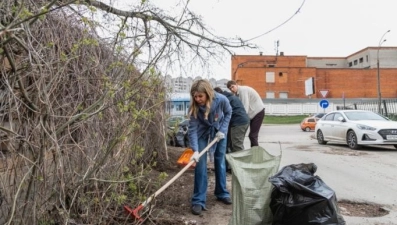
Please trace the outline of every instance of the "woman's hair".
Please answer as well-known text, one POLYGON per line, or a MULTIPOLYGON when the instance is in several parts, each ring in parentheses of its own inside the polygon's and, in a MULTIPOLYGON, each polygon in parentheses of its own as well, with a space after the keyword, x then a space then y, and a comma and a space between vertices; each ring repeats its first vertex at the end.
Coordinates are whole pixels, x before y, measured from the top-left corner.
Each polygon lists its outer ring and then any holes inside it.
POLYGON ((194 82, 191 87, 190 93, 191 99, 190 106, 189 115, 193 115, 196 119, 198 113, 199 107, 197 103, 196 103, 194 99, 194 95, 198 92, 206 94, 207 100, 205 106, 206 104, 206 110, 204 116, 207 121, 208 117, 212 103, 213 100, 215 96, 215 93, 209 81, 203 79, 199 79, 194 82))

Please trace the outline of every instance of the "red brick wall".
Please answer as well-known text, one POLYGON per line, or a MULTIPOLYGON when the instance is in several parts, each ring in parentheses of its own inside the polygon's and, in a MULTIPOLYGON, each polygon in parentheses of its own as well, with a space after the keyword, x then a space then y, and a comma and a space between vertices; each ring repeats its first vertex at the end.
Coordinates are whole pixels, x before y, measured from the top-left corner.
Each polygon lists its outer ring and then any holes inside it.
MULTIPOLYGON (((344 92, 346 98, 377 98, 377 69, 317 69, 316 77, 316 81, 315 83, 318 90, 323 89, 329 90, 328 98, 341 98, 344 92)), ((397 98, 397 69, 380 69, 380 79, 381 93, 383 98, 397 98)), ((317 98, 321 98, 321 95, 317 95, 317 98)))
MULTIPOLYGON (((323 98, 319 91, 322 90, 328 90, 328 94, 327 98, 342 98, 343 93, 346 98, 377 98, 377 69, 328 69, 306 68, 306 56, 278 56, 276 61, 276 56, 261 56, 232 56, 232 79, 243 85, 251 86, 258 91, 262 98, 266 98, 266 92, 271 91, 275 93, 275 98, 279 98, 279 92, 288 92, 288 98, 308 98, 305 94, 305 80, 314 76, 315 86, 315 94, 310 97, 315 98, 323 98), (275 83, 266 83, 266 72, 275 72, 275 83), (268 67, 274 63, 276 67, 268 67)), ((397 98, 397 69, 380 69, 382 98, 397 98)))

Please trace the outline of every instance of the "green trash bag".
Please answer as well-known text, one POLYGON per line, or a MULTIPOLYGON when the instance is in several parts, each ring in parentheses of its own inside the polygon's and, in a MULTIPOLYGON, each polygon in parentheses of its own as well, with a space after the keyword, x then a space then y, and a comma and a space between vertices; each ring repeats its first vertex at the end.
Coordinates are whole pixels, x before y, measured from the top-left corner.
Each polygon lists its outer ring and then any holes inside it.
POLYGON ((279 169, 281 158, 281 154, 277 156, 270 155, 263 147, 255 146, 250 149, 226 154, 226 159, 232 170, 232 190, 233 210, 232 217, 229 222, 229 225, 240 225, 244 224, 255 225, 271 225, 273 219, 271 210, 269 206, 271 199, 272 185, 267 179, 277 173, 279 169))

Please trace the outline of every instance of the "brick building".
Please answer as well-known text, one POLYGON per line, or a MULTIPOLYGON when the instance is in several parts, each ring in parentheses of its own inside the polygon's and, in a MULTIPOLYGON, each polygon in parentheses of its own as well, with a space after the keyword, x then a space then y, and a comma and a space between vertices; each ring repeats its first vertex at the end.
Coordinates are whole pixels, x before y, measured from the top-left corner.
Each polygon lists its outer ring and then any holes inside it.
POLYGON ((379 67, 381 98, 397 98, 397 47, 368 47, 357 52, 345 57, 318 57, 296 56, 288 56, 281 52, 280 55, 234 55, 231 59, 231 79, 236 80, 239 84, 250 86, 257 90, 263 99, 301 99, 309 97, 315 99, 323 98, 322 93, 327 93, 327 98, 378 98, 378 61, 379 67), (307 80, 313 80, 314 91, 312 95, 307 96, 307 80))

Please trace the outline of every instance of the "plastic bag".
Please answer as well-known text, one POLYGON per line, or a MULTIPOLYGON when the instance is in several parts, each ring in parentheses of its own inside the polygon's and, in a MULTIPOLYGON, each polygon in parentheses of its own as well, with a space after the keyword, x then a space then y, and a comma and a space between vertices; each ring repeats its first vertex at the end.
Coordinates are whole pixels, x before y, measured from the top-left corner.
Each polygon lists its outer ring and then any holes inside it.
POLYGON ((346 224, 338 208, 336 195, 334 191, 323 182, 320 177, 314 175, 317 169, 316 165, 312 163, 307 164, 296 164, 283 167, 277 174, 269 178, 269 181, 274 185, 271 196, 270 208, 271 208, 273 215, 273 225, 344 225, 346 224))
POLYGON ((272 213, 269 207, 272 189, 272 185, 267 179, 278 171, 281 159, 281 154, 277 156, 272 155, 263 148, 259 146, 256 146, 249 149, 226 154, 226 158, 232 170, 232 187, 233 209, 233 214, 229 222, 229 225, 272 225, 272 213))

